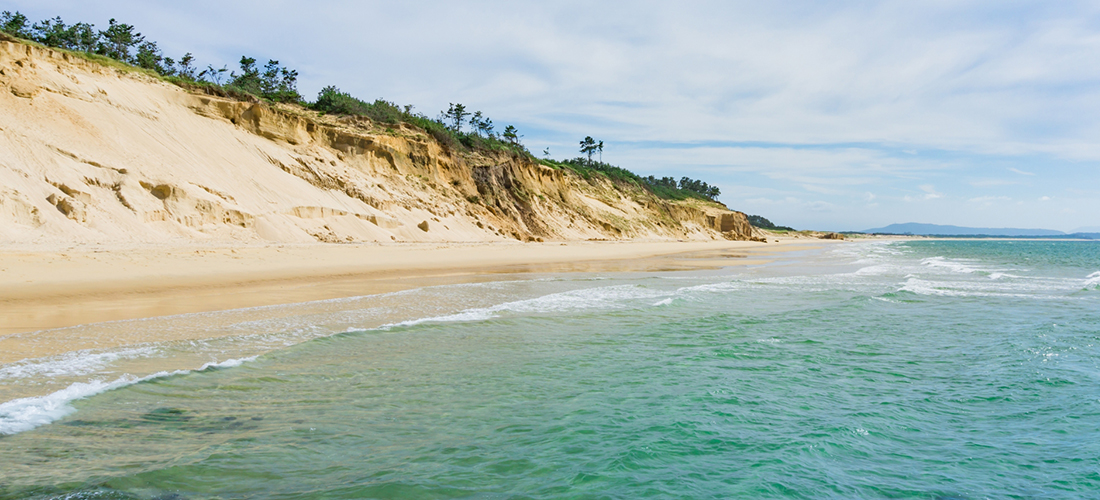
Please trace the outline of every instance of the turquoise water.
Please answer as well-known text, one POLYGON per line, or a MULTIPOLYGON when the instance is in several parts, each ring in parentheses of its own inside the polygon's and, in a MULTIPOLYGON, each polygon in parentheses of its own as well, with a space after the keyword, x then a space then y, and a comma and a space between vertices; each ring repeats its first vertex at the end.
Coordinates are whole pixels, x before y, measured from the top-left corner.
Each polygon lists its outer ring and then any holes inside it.
MULTIPOLYGON (((0 407, 0 498, 176 499, 347 498, 1100 498, 1100 244, 1082 242, 919 241, 836 245, 771 265, 714 272, 556 277, 436 288, 418 293, 450 298, 457 306, 439 315, 372 329, 345 328, 347 323, 310 314, 309 319, 341 330, 248 359, 96 389, 78 400, 83 384, 46 398, 16 400, 0 407)), ((118 372, 108 365, 82 377, 118 372)), ((355 303, 364 310, 378 297, 355 303)))

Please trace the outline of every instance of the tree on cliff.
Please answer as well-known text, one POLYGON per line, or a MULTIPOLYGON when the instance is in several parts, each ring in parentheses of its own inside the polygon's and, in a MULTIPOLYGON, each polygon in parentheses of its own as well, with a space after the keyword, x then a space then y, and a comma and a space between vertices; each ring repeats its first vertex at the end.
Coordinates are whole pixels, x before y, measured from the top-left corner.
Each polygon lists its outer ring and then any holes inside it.
POLYGON ((133 62, 130 55, 130 49, 135 45, 139 44, 144 41, 144 37, 139 33, 135 32, 135 27, 131 25, 123 23, 119 23, 113 18, 109 20, 109 26, 107 30, 100 31, 101 42, 99 41, 96 52, 102 55, 127 63, 133 62))
POLYGON ((479 121, 476 126, 481 132, 485 134, 485 137, 494 137, 494 126, 491 119, 485 117, 479 121))
POLYGON ((748 220, 752 226, 764 229, 776 230, 796 231, 792 228, 787 226, 780 226, 776 225, 766 218, 759 215, 749 215, 748 220))
POLYGON ((59 16, 53 19, 47 19, 34 24, 32 28, 32 39, 48 46, 87 52, 94 51, 100 38, 93 25, 85 23, 77 23, 68 27, 59 16))
POLYGON ((166 75, 171 74, 175 70, 167 68, 163 65, 164 59, 156 43, 151 41, 146 41, 138 45, 137 52, 134 58, 135 65, 142 68, 155 71, 162 75, 166 75))
POLYGON ((679 192, 695 196, 703 197, 714 200, 722 193, 717 186, 712 186, 702 181, 692 179, 688 177, 682 177, 678 183, 673 177, 667 177, 657 178, 653 176, 649 176, 640 179, 658 192, 679 192))
POLYGON ((512 125, 508 125, 505 129, 503 136, 508 142, 514 145, 518 143, 520 137, 517 133, 517 129, 512 125))
POLYGON ((587 155, 588 161, 590 164, 592 161, 592 156, 597 150, 600 146, 596 142, 591 136, 587 136, 582 140, 580 142, 580 152, 587 155))
POLYGON ((720 194, 720 189, 716 186, 711 186, 702 181, 692 179, 688 177, 684 177, 680 180, 679 189, 696 193, 711 199, 717 198, 720 194))
POLYGON ((297 71, 281 67, 277 60, 269 60, 262 74, 255 64, 257 59, 243 56, 240 61, 241 74, 231 73, 227 86, 233 89, 280 102, 301 102, 301 97, 296 89, 297 71))
POLYGON ((451 129, 457 133, 461 133, 462 126, 466 120, 466 118, 470 113, 466 111, 466 107, 462 104, 458 104, 450 103, 449 109, 443 114, 443 118, 452 124, 451 129))
POLYGON ((198 77, 197 70, 194 66, 194 57, 192 53, 188 52, 179 60, 179 68, 175 72, 177 76, 188 80, 195 81, 198 77))
POLYGON ((473 114, 469 121, 474 133, 483 134, 488 138, 493 136, 493 125, 492 120, 485 116, 481 111, 478 111, 473 114))
POLYGON ((13 13, 9 11, 3 11, 0 15, 0 30, 1 30, 13 36, 30 39, 32 38, 28 25, 29 21, 26 16, 17 11, 13 13))
POLYGON ((225 73, 229 71, 227 67, 223 65, 223 68, 215 68, 211 65, 208 64, 207 68, 197 75, 197 79, 201 81, 206 81, 214 84, 218 86, 222 86, 222 80, 225 73))

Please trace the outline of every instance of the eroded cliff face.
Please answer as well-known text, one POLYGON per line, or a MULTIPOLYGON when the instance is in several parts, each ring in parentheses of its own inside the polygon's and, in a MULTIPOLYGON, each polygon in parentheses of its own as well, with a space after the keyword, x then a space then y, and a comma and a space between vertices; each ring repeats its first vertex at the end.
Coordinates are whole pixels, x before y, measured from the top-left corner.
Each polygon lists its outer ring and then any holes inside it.
POLYGON ((656 238, 695 239, 747 239, 752 231, 744 214, 698 200, 667 202, 635 186, 617 185, 599 176, 586 180, 570 171, 553 169, 512 154, 462 154, 449 151, 428 135, 405 125, 394 130, 376 127, 364 119, 323 117, 302 108, 243 102, 190 92, 140 73, 112 68, 57 51, 0 39, 0 240, 10 243, 84 243, 202 241, 302 242, 548 240, 656 238))

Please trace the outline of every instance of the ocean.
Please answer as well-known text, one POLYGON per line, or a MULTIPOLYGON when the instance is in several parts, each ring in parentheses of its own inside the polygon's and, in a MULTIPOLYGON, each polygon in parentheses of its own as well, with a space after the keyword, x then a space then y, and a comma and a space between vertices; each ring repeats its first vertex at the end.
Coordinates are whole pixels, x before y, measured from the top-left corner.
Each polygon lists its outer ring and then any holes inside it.
POLYGON ((397 293, 294 305, 83 326, 40 335, 100 335, 179 327, 210 333, 211 340, 131 345, 0 365, 0 499, 211 499, 887 498, 946 499, 1027 498, 1100 498, 1100 243, 1067 241, 915 241, 839 243, 785 255, 769 264, 690 272, 497 276, 494 281, 426 287, 397 293))

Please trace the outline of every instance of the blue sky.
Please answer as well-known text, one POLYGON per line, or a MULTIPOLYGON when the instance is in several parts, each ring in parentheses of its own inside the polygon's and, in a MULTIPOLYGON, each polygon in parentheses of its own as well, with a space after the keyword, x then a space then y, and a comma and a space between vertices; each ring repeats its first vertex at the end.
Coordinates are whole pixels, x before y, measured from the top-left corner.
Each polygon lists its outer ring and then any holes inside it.
POLYGON ((172 57, 193 51, 201 64, 232 65, 243 55, 277 60, 300 71, 300 91, 309 97, 329 83, 364 99, 386 98, 433 116, 454 101, 484 112, 499 126, 517 125, 529 150, 560 158, 577 156, 577 142, 587 134, 605 142, 604 160, 646 175, 691 176, 720 186, 727 206, 796 227, 832 230, 866 229, 903 221, 990 227, 1039 227, 1064 230, 1100 225, 1100 4, 1093 2, 944 1, 854 2, 551 2, 191 1, 187 2, 20 0, 0 2, 3 10, 20 10, 35 20, 55 16, 105 27, 110 17, 135 25, 172 57))

